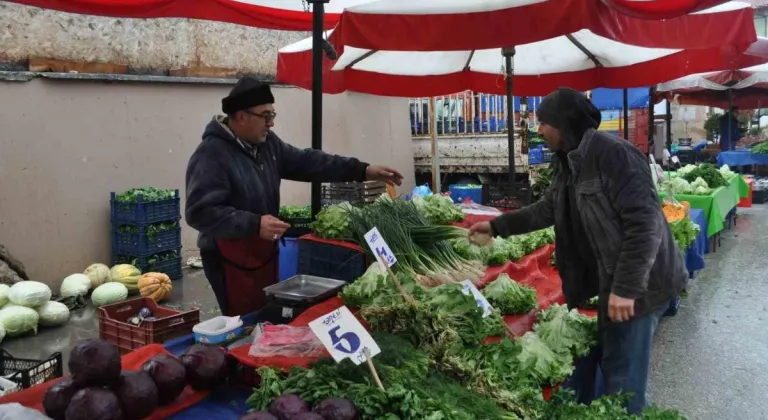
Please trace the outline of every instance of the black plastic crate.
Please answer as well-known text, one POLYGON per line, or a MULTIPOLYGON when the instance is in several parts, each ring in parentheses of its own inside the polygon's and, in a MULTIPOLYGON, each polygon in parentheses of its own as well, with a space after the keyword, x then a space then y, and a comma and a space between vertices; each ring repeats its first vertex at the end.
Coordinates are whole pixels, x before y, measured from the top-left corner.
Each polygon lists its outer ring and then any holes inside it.
POLYGON ((175 198, 166 200, 154 201, 144 201, 140 196, 137 202, 133 203, 119 202, 116 199, 116 193, 112 192, 110 201, 111 213, 111 219, 113 223, 152 223, 172 220, 176 220, 180 218, 180 207, 179 190, 175 190, 175 198))
POLYGON ((143 273, 150 272, 158 272, 166 274, 173 280, 177 280, 182 278, 182 267, 181 248, 147 256, 140 256, 128 254, 113 254, 112 264, 132 264, 139 268, 143 273), (175 252, 175 254, 167 254, 170 252, 175 252), (170 255, 167 258, 163 255, 170 255), (155 261, 159 258, 161 260, 155 261))
POLYGON ((179 227, 159 232, 153 234, 147 233, 148 225, 141 224, 136 226, 138 233, 126 232, 119 232, 121 226, 114 226, 112 234, 112 252, 118 254, 126 254, 140 256, 150 255, 165 251, 177 249, 181 247, 181 228, 179 227))
POLYGON ((677 155, 681 165, 696 164, 698 160, 698 153, 693 150, 678 150, 677 155))
POLYGON ((53 354, 45 360, 38 360, 18 358, 14 357, 4 349, 0 349, 0 375, 13 382, 19 385, 20 389, 25 389, 63 376, 63 363, 62 354, 57 352, 53 354))
POLYGON ((753 196, 752 203, 755 204, 763 204, 767 202, 768 202, 768 190, 753 190, 753 196))
POLYGON ((520 209, 532 203, 532 190, 530 184, 527 182, 503 183, 495 183, 483 184, 483 202, 486 206, 509 210, 520 209))
POLYGON ((312 218, 283 218, 282 220, 287 223, 291 225, 282 236, 288 238, 298 238, 312 232, 310 225, 312 222, 312 218))
POLYGON ((314 241, 310 239, 299 239, 298 274, 310 275, 351 282, 362 276, 367 269, 366 257, 363 252, 339 245, 335 245, 314 241))

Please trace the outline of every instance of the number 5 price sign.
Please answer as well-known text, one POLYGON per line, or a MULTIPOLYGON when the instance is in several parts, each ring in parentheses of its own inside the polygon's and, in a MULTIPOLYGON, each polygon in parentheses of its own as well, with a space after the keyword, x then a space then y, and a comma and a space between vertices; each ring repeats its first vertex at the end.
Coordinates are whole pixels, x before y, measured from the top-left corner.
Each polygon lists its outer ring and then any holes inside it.
POLYGON ((384 389, 372 362, 372 357, 378 355, 381 351, 379 347, 375 341, 345 305, 310 322, 309 327, 322 343, 337 363, 347 358, 357 365, 367 362, 376 383, 380 389, 384 389))

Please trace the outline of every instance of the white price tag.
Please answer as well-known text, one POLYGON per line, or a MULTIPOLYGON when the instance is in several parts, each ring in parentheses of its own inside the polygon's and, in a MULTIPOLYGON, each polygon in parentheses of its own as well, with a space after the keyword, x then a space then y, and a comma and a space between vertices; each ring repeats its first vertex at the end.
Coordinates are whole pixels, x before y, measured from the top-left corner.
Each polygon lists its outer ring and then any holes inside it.
POLYGON ((673 155, 671 159, 673 163, 678 164, 680 163, 680 161, 678 157, 673 155))
POLYGON ((335 310, 310 322, 309 326, 313 332, 323 344, 337 363, 348 357, 356 365, 366 362, 365 349, 369 351, 370 358, 382 352, 371 336, 349 310, 345 305, 335 310))
POLYGON ((463 291, 465 295, 472 295, 475 299, 479 308, 483 309, 483 317, 489 316, 493 311, 493 309, 488 301, 470 280, 465 280, 461 282, 463 287, 463 291))
POLYGON ((388 267, 391 267, 398 261, 376 227, 375 227, 364 235, 366 242, 373 253, 379 258, 383 257, 387 261, 388 267))

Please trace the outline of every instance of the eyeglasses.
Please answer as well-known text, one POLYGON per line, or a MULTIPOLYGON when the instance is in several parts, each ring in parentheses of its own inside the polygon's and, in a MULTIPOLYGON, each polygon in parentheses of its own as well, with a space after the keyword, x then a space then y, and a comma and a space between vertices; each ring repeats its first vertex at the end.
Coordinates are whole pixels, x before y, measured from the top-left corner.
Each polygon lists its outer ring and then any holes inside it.
POLYGON ((275 112, 270 111, 266 111, 260 114, 254 113, 250 111, 246 110, 244 112, 250 115, 252 115, 263 119, 268 123, 274 121, 277 115, 275 112))

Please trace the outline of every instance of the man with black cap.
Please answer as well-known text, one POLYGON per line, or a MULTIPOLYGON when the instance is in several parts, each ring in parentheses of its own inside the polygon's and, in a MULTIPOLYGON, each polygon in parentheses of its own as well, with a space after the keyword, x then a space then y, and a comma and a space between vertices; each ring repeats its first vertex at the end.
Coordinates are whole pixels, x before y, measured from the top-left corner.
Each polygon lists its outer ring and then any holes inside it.
POLYGON ((563 292, 569 307, 578 307, 594 296, 599 296, 598 349, 577 364, 573 386, 580 402, 589 403, 595 396, 595 380, 598 363, 603 373, 606 394, 633 393, 626 407, 632 413, 640 413, 646 405, 646 389, 654 331, 670 300, 684 288, 688 279, 683 260, 661 208, 646 156, 627 140, 598 130, 602 115, 582 93, 562 87, 542 100, 537 115, 540 123, 539 134, 556 154, 560 168, 550 187, 539 201, 524 208, 472 226, 470 231, 505 237, 529 232, 555 225, 556 262, 562 281, 563 292))
POLYGON ((280 205, 280 185, 282 179, 310 182, 381 181, 401 185, 402 175, 389 167, 370 165, 353 158, 342 157, 311 149, 299 149, 284 142, 271 130, 277 115, 274 108, 275 100, 269 86, 251 77, 243 77, 222 101, 223 116, 214 117, 204 130, 202 142, 190 158, 186 176, 187 195, 186 204, 186 222, 199 232, 198 242, 206 276, 212 287, 222 313, 229 316, 242 315, 262 308, 266 303, 263 288, 278 281, 278 241, 289 225, 277 218, 280 205))

